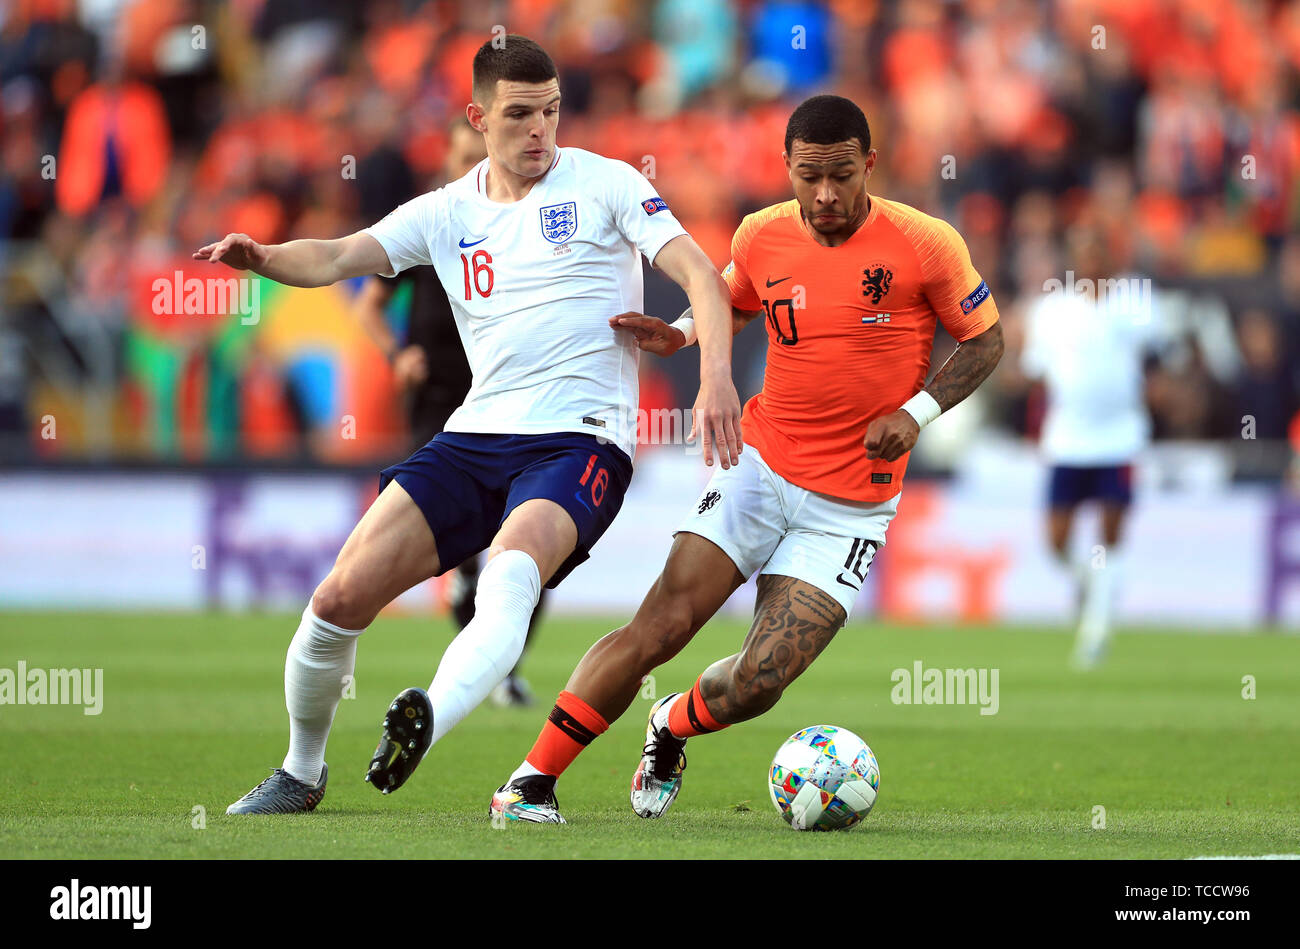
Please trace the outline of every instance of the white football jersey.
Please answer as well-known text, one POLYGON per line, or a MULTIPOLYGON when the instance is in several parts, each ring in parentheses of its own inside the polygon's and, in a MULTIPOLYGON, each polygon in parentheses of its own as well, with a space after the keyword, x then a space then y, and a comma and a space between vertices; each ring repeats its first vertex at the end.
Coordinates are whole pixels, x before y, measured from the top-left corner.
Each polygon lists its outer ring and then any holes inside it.
POLYGON ((1028 309, 1021 369, 1030 377, 1044 380, 1048 405, 1040 442, 1044 455, 1053 465, 1100 466, 1131 462, 1150 438, 1150 421, 1144 398, 1143 356, 1160 340, 1158 310, 1148 282, 1124 280, 1129 292, 1098 292, 1091 296, 1065 290, 1045 294, 1028 309))
POLYGON ((610 316, 643 309, 642 253, 652 262, 665 243, 686 232, 648 181, 628 164, 576 148, 557 148, 554 163, 521 201, 506 204, 489 200, 486 193, 487 159, 462 178, 401 205, 375 225, 363 230, 382 244, 395 274, 412 266, 432 264, 446 289, 473 375, 472 389, 445 425, 447 431, 512 434, 587 432, 617 444, 631 458, 635 449, 639 351, 632 333, 608 326, 610 316))

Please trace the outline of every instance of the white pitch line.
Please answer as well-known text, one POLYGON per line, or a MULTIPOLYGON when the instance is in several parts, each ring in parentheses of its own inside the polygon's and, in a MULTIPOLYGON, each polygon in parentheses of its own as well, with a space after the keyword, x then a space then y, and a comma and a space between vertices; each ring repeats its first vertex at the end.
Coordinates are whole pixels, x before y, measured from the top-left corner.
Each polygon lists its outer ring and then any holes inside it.
POLYGON ((1300 854, 1268 854, 1264 855, 1245 855, 1233 856, 1229 855, 1199 856, 1191 857, 1185 859, 1194 860, 1300 860, 1300 854))

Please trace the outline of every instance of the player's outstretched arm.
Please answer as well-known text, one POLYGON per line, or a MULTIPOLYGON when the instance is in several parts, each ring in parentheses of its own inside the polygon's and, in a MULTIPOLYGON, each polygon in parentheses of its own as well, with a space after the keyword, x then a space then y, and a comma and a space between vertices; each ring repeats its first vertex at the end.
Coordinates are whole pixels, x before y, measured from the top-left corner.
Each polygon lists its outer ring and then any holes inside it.
POLYGON ((220 241, 202 247, 192 255, 194 259, 214 263, 223 262, 234 269, 248 270, 286 285, 308 288, 326 286, 351 277, 390 272, 391 268, 387 254, 377 240, 369 235, 358 232, 347 237, 331 240, 301 239, 273 245, 260 244, 245 234, 229 234, 220 241))
POLYGON ((669 241, 657 254, 653 264, 685 290, 692 309, 701 353, 701 384, 694 410, 691 438, 700 437, 706 465, 712 465, 715 444, 724 469, 736 464, 743 446, 739 400, 731 376, 731 307, 727 285, 704 253, 690 236, 683 234, 669 241))
MULTIPOLYGON (((636 312, 626 312, 610 318, 610 327, 627 329, 633 332, 640 350, 667 358, 682 348, 694 344, 697 340, 692 310, 689 306, 676 321, 670 324, 659 318, 636 312)), ((732 330, 733 336, 742 331, 761 311, 744 311, 732 306, 732 330)))
POLYGON ((864 441, 868 458, 895 461, 915 445, 922 423, 913 412, 921 412, 926 423, 962 401, 986 379, 1001 358, 1005 347, 1001 325, 998 321, 978 335, 959 344, 956 350, 927 386, 904 408, 870 421, 864 441), (922 403, 919 407, 912 404, 918 400, 922 403), (926 417, 926 405, 930 411, 926 417))
POLYGON ((663 357, 668 357, 691 343, 681 326, 682 318, 672 325, 659 318, 630 310, 610 318, 609 323, 612 328, 629 330, 633 333, 639 349, 663 357))

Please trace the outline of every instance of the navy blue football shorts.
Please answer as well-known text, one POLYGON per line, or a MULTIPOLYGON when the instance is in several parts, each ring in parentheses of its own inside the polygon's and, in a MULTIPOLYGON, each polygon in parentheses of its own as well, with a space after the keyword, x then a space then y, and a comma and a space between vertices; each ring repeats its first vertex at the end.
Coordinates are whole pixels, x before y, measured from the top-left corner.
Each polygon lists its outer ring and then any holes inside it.
POLYGON ((487 548, 503 522, 519 504, 538 497, 554 501, 569 513, 577 527, 577 547, 545 586, 553 588, 590 555, 590 550, 614 520, 631 480, 632 462, 617 445, 584 433, 560 433, 536 435, 463 433, 443 431, 399 464, 384 469, 380 475, 380 492, 395 479, 419 507, 433 532, 442 574, 487 548))
POLYGON ((1070 507, 1088 500, 1093 500, 1126 506, 1132 502, 1132 465, 1122 465, 1084 467, 1072 466, 1053 466, 1050 473, 1049 490, 1049 505, 1055 508, 1070 507))

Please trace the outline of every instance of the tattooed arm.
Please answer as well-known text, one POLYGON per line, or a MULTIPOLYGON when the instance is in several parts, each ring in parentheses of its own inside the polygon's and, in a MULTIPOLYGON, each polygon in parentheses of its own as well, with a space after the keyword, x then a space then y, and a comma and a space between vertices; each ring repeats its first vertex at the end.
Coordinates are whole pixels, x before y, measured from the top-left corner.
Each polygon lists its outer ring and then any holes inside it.
POLYGON ((938 403, 942 411, 947 411, 970 395, 988 376, 999 361, 1004 351, 1003 331, 999 320, 981 334, 958 345, 956 350, 925 389, 938 403))
MULTIPOLYGON (((941 411, 946 411, 961 402, 987 378, 1002 356, 1004 345, 1001 323, 997 322, 980 334, 958 345, 957 349, 924 389, 938 404, 941 411)), ((895 461, 914 446, 921 428, 911 414, 901 408, 891 414, 871 420, 864 441, 868 459, 882 458, 886 461, 895 461)))

